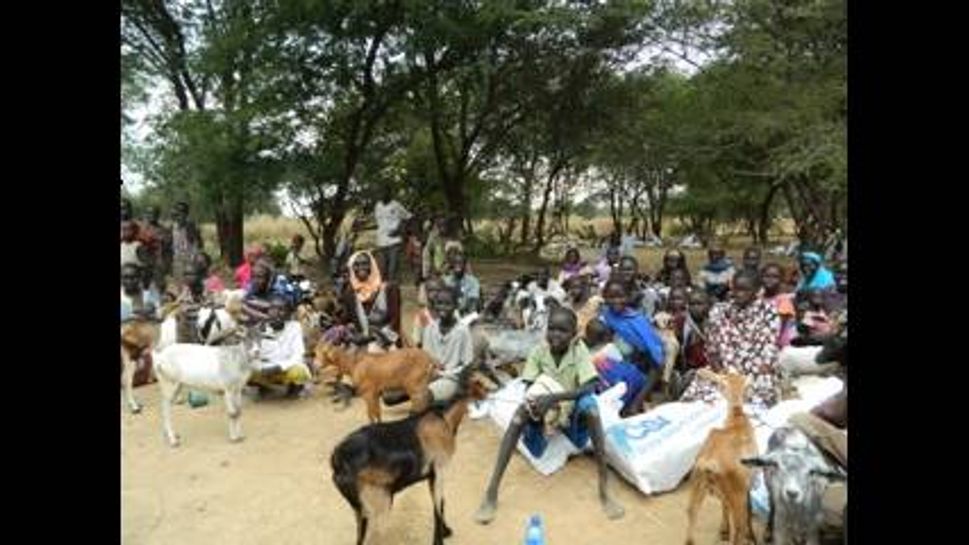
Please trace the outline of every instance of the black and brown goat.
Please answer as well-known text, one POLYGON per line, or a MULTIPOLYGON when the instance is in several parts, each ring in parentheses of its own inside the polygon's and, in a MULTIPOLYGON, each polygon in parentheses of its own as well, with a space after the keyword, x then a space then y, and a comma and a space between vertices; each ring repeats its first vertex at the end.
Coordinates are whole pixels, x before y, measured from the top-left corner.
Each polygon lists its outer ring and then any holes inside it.
POLYGON ((394 422, 369 424, 350 434, 334 450, 331 457, 334 484, 354 510, 357 524, 357 545, 372 542, 376 527, 387 514, 392 504, 394 494, 426 478, 429 482, 434 508, 434 522, 433 545, 440 545, 452 532, 445 522, 442 477, 442 472, 454 454, 458 427, 466 414, 469 401, 484 398, 485 388, 479 379, 473 378, 473 366, 468 366, 459 378, 460 390, 452 400, 445 404, 434 404, 418 414, 394 422))

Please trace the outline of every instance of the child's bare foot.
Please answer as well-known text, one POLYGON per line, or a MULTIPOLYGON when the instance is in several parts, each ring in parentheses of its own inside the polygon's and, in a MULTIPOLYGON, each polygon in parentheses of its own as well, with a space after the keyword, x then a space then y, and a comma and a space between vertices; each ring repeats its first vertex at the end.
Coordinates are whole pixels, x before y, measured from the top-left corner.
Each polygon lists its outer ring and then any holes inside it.
POLYGON ((602 507, 608 519, 615 520, 622 518, 625 512, 623 507, 610 498, 602 499, 602 507))
POLYGON ((474 520, 480 524, 487 524, 495 518, 496 512, 496 502, 486 498, 477 511, 474 516, 474 520))

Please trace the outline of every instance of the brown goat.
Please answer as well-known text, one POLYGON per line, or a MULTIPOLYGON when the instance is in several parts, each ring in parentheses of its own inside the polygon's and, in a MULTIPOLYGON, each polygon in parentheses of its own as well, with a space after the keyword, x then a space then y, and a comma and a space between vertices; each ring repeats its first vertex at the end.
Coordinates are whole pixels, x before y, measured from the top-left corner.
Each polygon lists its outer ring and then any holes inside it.
POLYGON ((335 485, 354 510, 357 524, 357 545, 370 544, 378 527, 390 510, 394 494, 420 481, 428 480, 434 508, 433 545, 443 545, 443 540, 453 533, 444 520, 443 472, 454 453, 458 428, 467 412, 469 399, 483 399, 486 388, 473 378, 470 365, 459 379, 459 392, 449 403, 430 407, 422 412, 394 422, 369 424, 350 434, 334 450, 331 456, 332 479, 335 485))
POLYGON ((339 382, 344 375, 350 377, 358 394, 366 403, 368 416, 371 422, 379 422, 381 417, 380 395, 386 391, 393 389, 403 389, 411 399, 413 412, 422 411, 428 404, 428 383, 436 364, 429 355, 421 349, 411 348, 404 348, 384 353, 351 353, 328 343, 322 342, 317 345, 315 352, 316 365, 322 370, 322 375, 325 380, 339 382))
POLYGON ((144 320, 133 320, 121 324, 121 352, 122 374, 122 386, 126 403, 133 414, 139 413, 142 407, 134 398, 133 391, 137 362, 150 353, 158 338, 158 324, 152 321, 144 320))
POLYGON ((752 470, 741 464, 741 459, 755 456, 758 452, 753 428, 743 409, 744 392, 749 384, 747 376, 736 374, 719 375, 704 368, 697 372, 697 377, 717 383, 728 402, 728 413, 723 427, 711 430, 697 457, 693 470, 691 494, 688 507, 687 545, 694 544, 693 536, 696 516, 703 501, 708 493, 712 493, 720 499, 723 511, 720 532, 723 539, 729 538, 731 545, 741 545, 747 540, 754 541, 751 523, 751 513, 749 505, 749 493, 752 470))

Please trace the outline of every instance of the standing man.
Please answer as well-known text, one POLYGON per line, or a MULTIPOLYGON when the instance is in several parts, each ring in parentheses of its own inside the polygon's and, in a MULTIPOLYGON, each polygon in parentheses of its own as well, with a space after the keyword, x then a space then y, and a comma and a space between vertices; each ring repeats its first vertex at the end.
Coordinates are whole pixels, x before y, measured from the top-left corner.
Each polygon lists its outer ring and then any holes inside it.
POLYGON ((402 244, 401 228, 403 221, 410 219, 413 215, 393 198, 393 190, 389 184, 384 188, 380 201, 376 202, 374 214, 377 225, 376 243, 378 248, 380 270, 384 280, 396 283, 402 244))
POLYGON ((172 234, 171 229, 164 226, 160 223, 160 208, 152 205, 146 212, 144 220, 143 235, 143 242, 149 249, 153 263, 154 275, 153 280, 160 291, 165 291, 165 278, 171 273, 172 259, 172 234))
POLYGON ((173 214, 174 224, 172 230, 172 239, 173 257, 172 261, 173 275, 176 281, 181 280, 184 276, 186 269, 193 265, 201 248, 201 236, 197 225, 189 219, 189 204, 183 201, 176 203, 173 214))

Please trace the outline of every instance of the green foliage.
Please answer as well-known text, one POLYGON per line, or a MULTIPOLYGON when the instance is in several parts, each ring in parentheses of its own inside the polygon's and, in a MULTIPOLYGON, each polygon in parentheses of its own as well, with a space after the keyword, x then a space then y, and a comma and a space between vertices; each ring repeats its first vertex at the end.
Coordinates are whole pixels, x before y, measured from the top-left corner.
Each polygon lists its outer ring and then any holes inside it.
POLYGON ((711 231, 716 224, 741 222, 763 233, 782 208, 808 235, 843 227, 846 189, 846 25, 844 0, 742 0, 730 3, 611 0, 602 2, 402 0, 123 0, 122 5, 122 94, 124 163, 151 181, 139 202, 167 205, 174 199, 188 199, 201 219, 229 218, 272 209, 274 191, 281 187, 305 204, 311 235, 329 252, 346 214, 368 212, 382 187, 393 187, 399 200, 422 216, 440 212, 495 221, 495 228, 471 241, 484 253, 510 247, 509 241, 544 237, 557 202, 568 203, 571 215, 588 218, 604 203, 623 224, 663 226, 664 214, 679 216, 693 229, 711 231), (130 110, 147 101, 149 88, 168 89, 167 108, 156 118, 150 146, 132 144, 130 110), (689 75, 672 68, 671 57, 696 65, 689 75))
POLYGON ((493 228, 484 228, 479 231, 465 237, 463 241, 464 248, 467 255, 472 258, 479 259, 486 259, 502 257, 508 254, 505 247, 500 241, 493 228))
POLYGON ((289 251, 289 247, 285 242, 275 241, 267 241, 263 243, 265 254, 270 258, 277 269, 284 266, 289 251))

